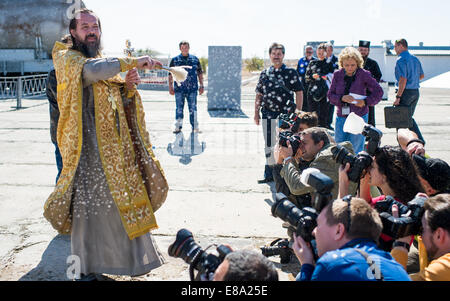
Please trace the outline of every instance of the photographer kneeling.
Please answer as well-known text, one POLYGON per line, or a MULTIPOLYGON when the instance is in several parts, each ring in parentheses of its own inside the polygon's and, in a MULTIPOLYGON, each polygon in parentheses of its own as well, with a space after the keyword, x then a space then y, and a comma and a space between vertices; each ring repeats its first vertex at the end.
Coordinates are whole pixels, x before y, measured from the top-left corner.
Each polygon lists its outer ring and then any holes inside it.
POLYGON ((214 281, 278 281, 278 274, 274 265, 269 259, 257 252, 248 250, 239 250, 228 254, 216 270, 214 276, 214 281))
MULTIPOLYGON (((299 113, 296 113, 294 121, 290 121, 291 124, 284 122, 284 124, 281 124, 279 130, 280 134, 284 132, 289 131, 298 136, 303 131, 309 128, 317 127, 318 123, 318 118, 316 112, 304 112, 300 111, 299 113), (292 125, 287 129, 282 129, 288 125, 292 125)), ((282 193, 287 196, 289 200, 293 202, 297 207, 301 207, 308 206, 310 201, 310 194, 302 195, 295 195, 291 193, 288 186, 283 178, 282 178, 280 173, 283 167, 282 161, 278 161, 273 167, 273 176, 277 193, 282 193)), ((297 159, 291 162, 293 162, 298 170, 303 170, 307 168, 309 164, 301 159, 297 159)))
MULTIPOLYGON (((421 266, 419 273, 410 274, 412 280, 417 281, 450 281, 450 194, 440 194, 428 199, 424 203, 424 213, 421 220, 422 224, 422 235, 418 237, 419 245, 419 253, 421 266)), ((400 244, 391 251, 392 256, 406 268, 408 258, 409 240, 408 236, 397 240, 400 244)), ((393 216, 398 217, 398 213, 393 211, 393 216)))
MULTIPOLYGON (((306 129, 300 133, 300 145, 294 155, 292 146, 288 141, 288 147, 279 147, 275 152, 275 157, 278 164, 283 164, 280 174, 288 186, 291 193, 295 195, 303 195, 315 192, 314 188, 303 184, 300 180, 302 171, 307 168, 315 168, 332 179, 334 183, 338 183, 339 175, 339 168, 340 164, 333 159, 333 155, 331 151, 332 145, 328 134, 325 128, 314 127, 306 129), (294 159, 298 162, 303 162, 301 169, 294 164, 294 159)), ((331 192, 333 200, 338 197, 338 185, 335 184, 331 192)), ((344 142, 339 144, 353 153, 351 142, 344 142)), ((356 192, 356 183, 349 183, 349 191, 356 192)), ((307 206, 311 206, 309 203, 307 206)))
POLYGON ((297 276, 297 281, 367 281, 374 280, 397 281, 410 281, 409 277, 401 265, 394 260, 390 254, 377 248, 377 242, 382 230, 382 224, 377 212, 364 200, 358 198, 344 197, 344 199, 338 199, 332 202, 323 209, 317 219, 317 226, 313 231, 317 246, 318 260, 315 264, 312 248, 299 236, 295 238, 293 249, 302 266, 300 272, 297 276))

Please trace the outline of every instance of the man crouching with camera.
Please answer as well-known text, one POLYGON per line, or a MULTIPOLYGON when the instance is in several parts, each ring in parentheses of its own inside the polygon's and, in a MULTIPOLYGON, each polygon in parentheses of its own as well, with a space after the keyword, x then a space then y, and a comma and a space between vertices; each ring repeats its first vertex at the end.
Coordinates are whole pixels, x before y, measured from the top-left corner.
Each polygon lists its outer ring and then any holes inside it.
MULTIPOLYGON (((410 274, 412 280, 417 281, 450 281, 450 194, 447 193, 443 194, 439 194, 424 201, 424 212, 421 219, 422 229, 421 237, 418 237, 419 243, 420 271, 417 273, 410 274)), ((395 247, 391 253, 397 261, 399 261, 406 269, 410 240, 409 236, 397 239, 397 241, 402 243, 395 247)), ((398 218, 398 211, 397 214, 392 214, 398 218)))
POLYGON ((326 206, 320 213, 317 219, 317 227, 312 231, 315 238, 317 251, 319 258, 315 263, 313 251, 310 244, 305 242, 301 236, 294 236, 293 250, 302 265, 301 270, 296 279, 298 281, 401 281, 410 281, 408 275, 401 265, 394 260, 390 254, 377 248, 377 242, 382 230, 382 223, 377 212, 363 199, 347 196, 342 199, 337 199, 326 206))
MULTIPOLYGON (((314 127, 307 129, 300 133, 300 136, 292 136, 287 143, 287 147, 280 146, 275 152, 275 157, 278 164, 283 164, 280 174, 283 178, 288 186, 291 193, 295 195, 302 195, 314 192, 314 188, 303 184, 300 179, 302 170, 308 168, 315 168, 332 179, 334 183, 338 183, 339 175, 339 168, 340 164, 335 161, 332 154, 331 149, 333 145, 330 141, 327 131, 322 128, 314 127), (299 168, 294 164, 294 160, 298 161, 302 160, 306 166, 299 168), (298 144, 295 148, 293 144, 298 144)), ((334 200, 338 197, 338 185, 334 185, 331 193, 334 200)), ((351 142, 344 142, 339 144, 353 153, 351 142)), ((349 191, 356 192, 356 184, 350 183, 349 191)))

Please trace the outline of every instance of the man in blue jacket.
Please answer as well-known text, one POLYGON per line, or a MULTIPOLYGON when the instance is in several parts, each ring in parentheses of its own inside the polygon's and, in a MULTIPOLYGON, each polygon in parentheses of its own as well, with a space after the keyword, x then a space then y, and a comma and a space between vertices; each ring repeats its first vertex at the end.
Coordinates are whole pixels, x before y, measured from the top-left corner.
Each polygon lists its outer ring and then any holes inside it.
POLYGON ((349 196, 339 199, 332 202, 323 209, 317 219, 317 226, 313 231, 317 247, 317 253, 319 257, 316 263, 309 243, 305 242, 300 236, 294 238, 293 250, 302 265, 300 273, 296 276, 298 281, 373 281, 377 280, 392 281, 410 281, 409 276, 401 265, 394 260, 390 254, 377 248, 377 242, 382 230, 382 223, 378 214, 365 200, 349 196))

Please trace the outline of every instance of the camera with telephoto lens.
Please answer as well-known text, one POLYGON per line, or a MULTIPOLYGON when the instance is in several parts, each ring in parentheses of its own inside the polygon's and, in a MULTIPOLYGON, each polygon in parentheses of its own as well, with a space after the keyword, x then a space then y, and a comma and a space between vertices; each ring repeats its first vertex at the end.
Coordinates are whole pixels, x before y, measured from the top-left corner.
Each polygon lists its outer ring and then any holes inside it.
POLYGON ((289 130, 294 133, 297 133, 299 129, 300 125, 300 118, 298 118, 298 115, 294 113, 289 113, 291 114, 280 114, 278 118, 279 120, 279 128, 285 130, 289 130))
MULTIPOLYGON (((317 259, 317 252, 314 239, 312 232, 317 225, 317 217, 320 212, 332 199, 331 191, 334 187, 334 183, 331 178, 314 168, 308 168, 303 171, 301 175, 300 180, 304 185, 313 187, 316 191, 315 196, 311 201, 313 207, 307 207, 299 208, 287 198, 283 193, 276 193, 276 202, 271 206, 272 215, 281 219, 289 224, 289 229, 298 236, 300 236, 307 242, 311 243, 313 250, 313 254, 317 259)), ((280 255, 280 263, 288 263, 292 254, 292 250, 289 246, 289 241, 280 239, 273 242, 270 247, 261 248, 263 255, 267 256, 280 255)))
POLYGON ((366 152, 362 151, 356 155, 351 154, 350 151, 341 145, 336 145, 331 148, 332 158, 338 163, 344 166, 348 163, 350 163, 350 169, 347 173, 349 180, 353 182, 358 183, 363 173, 367 168, 371 166, 373 160, 371 156, 366 152))
POLYGON ((291 259, 293 252, 287 239, 284 239, 278 238, 269 245, 271 246, 265 247, 261 247, 262 255, 266 256, 267 257, 279 255, 280 257, 280 263, 285 264, 289 263, 291 259))
POLYGON ((289 224, 296 231, 294 231, 297 236, 301 236, 306 242, 310 242, 314 239, 312 235, 312 231, 317 225, 316 219, 318 215, 317 211, 313 208, 309 207, 305 207, 301 209, 296 206, 282 193, 278 193, 276 197, 277 199, 275 203, 271 206, 272 215, 281 219, 289 224))
POLYGON ((168 251, 169 256, 182 259, 191 266, 189 270, 191 281, 196 281, 205 280, 209 281, 213 279, 214 274, 217 268, 223 261, 226 255, 232 252, 232 251, 229 247, 222 245, 217 246, 218 256, 208 253, 204 250, 195 241, 191 232, 186 229, 182 229, 177 232, 177 234, 175 242, 169 246, 168 251), (198 271, 197 275, 194 277, 194 269, 198 271))
POLYGON ((301 136, 293 134, 293 132, 289 131, 283 131, 279 133, 279 145, 280 145, 284 147, 288 147, 287 141, 289 141, 292 148, 293 154, 294 157, 295 155, 302 144, 301 136))
POLYGON ((383 224, 383 228, 382 233, 396 239, 408 236, 421 234, 422 230, 422 225, 421 221, 424 211, 424 203, 427 198, 422 196, 417 196, 405 205, 397 201, 391 196, 387 196, 384 200, 376 203, 375 208, 379 213, 379 215, 383 224), (398 206, 399 216, 398 218, 392 216, 392 207, 395 203, 398 206))
POLYGON ((367 168, 371 166, 373 160, 372 158, 376 153, 379 147, 381 142, 382 132, 376 128, 366 123, 361 134, 365 136, 365 144, 364 149, 366 150, 360 152, 356 155, 351 154, 346 148, 341 145, 332 146, 331 150, 333 159, 338 163, 344 166, 348 163, 350 163, 350 169, 348 172, 348 176, 349 180, 353 182, 358 183, 363 173, 367 168))
POLYGON ((334 183, 331 178, 314 168, 308 168, 303 171, 301 175, 300 180, 304 185, 313 187, 317 191, 312 201, 312 207, 307 207, 299 208, 289 200, 284 194, 280 193, 276 194, 276 202, 271 206, 272 215, 278 217, 284 221, 289 223, 297 236, 301 236, 306 242, 310 242, 313 240, 312 231, 317 225, 316 221, 318 214, 329 202, 332 198, 331 191, 333 189, 334 183))

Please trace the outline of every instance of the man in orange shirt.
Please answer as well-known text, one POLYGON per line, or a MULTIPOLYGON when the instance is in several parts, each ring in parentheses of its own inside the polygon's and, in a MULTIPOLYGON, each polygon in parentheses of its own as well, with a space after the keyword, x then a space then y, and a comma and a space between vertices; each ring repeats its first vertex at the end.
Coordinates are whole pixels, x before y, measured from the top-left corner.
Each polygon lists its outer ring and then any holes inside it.
MULTIPOLYGON (((427 200, 424 205, 424 213, 422 219, 422 224, 423 230, 422 235, 419 240, 420 273, 410 274, 411 279, 415 281, 450 281, 450 194, 439 194, 427 200)), ((391 255, 406 268, 407 254, 407 249, 402 247, 397 247, 392 250, 391 255)))

